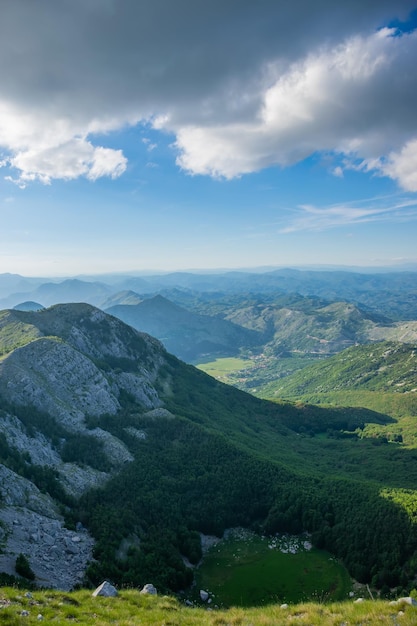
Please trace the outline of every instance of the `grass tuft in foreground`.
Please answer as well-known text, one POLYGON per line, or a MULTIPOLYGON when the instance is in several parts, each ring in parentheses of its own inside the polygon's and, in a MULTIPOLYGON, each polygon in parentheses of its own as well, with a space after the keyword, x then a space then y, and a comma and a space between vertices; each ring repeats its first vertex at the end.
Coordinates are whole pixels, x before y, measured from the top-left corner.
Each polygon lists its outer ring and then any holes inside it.
POLYGON ((86 625, 102 626, 112 624, 119 626, 153 626, 157 625, 174 626, 270 626, 289 625, 330 626, 346 623, 352 626, 362 624, 372 625, 399 624, 406 626, 414 626, 417 622, 417 608, 408 605, 400 606, 391 606, 388 601, 364 601, 360 603, 347 602, 327 604, 301 603, 282 608, 278 605, 272 605, 260 608, 232 608, 228 610, 209 610, 202 608, 191 608, 181 605, 174 597, 141 595, 138 590, 122 590, 116 598, 92 597, 91 591, 84 590, 68 593, 53 591, 22 592, 22 590, 11 588, 0 588, 0 621, 9 626, 16 626, 26 624, 52 623, 58 626, 72 623, 86 625))

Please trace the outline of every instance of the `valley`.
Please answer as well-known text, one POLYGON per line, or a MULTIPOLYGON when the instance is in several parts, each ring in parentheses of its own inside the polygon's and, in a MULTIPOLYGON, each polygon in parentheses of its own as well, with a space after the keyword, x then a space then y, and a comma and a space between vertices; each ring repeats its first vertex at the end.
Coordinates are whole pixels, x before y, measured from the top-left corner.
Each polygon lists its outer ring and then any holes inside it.
MULTIPOLYGON (((415 569, 417 550, 416 377, 414 320, 394 320, 343 301, 330 302, 317 296, 195 293, 176 291, 177 305, 163 296, 142 297, 130 291, 111 296, 112 306, 105 311, 90 304, 57 304, 50 307, 24 306, 0 312, 0 462, 23 488, 6 490, 7 477, 1 486, 0 518, 3 529, 4 576, 15 576, 13 542, 24 515, 39 515, 38 528, 48 528, 47 517, 63 535, 81 530, 93 547, 93 558, 78 567, 77 577, 65 579, 68 590, 78 581, 90 587, 107 578, 119 586, 140 586, 151 580, 162 592, 184 592, 195 579, 203 586, 205 568, 194 570, 201 557, 201 534, 222 537, 226 530, 238 526, 265 537, 308 534, 315 549, 295 571, 314 571, 313 559, 329 553, 341 561, 352 579, 383 595, 409 593, 416 584, 415 569), (165 349, 164 340, 181 353, 175 356, 165 349), (176 357, 188 355, 200 368, 176 357), (158 340, 142 332, 157 329, 158 340)), ((25 549, 36 580, 49 580, 45 563, 59 568, 59 550, 51 554, 41 531, 36 540, 46 551, 47 561, 39 561, 29 541, 25 549)), ((248 580, 260 578, 251 601, 258 603, 262 577, 256 574, 256 567, 285 569, 290 566, 267 561, 272 555, 268 550, 263 560, 249 558, 248 580)), ((353 585, 346 580, 328 600, 346 598, 353 585)), ((319 567, 328 581, 338 578, 325 558, 319 567)), ((223 579, 229 566, 227 552, 219 573, 223 579)), ((279 597, 294 602, 296 596, 281 591, 279 597)), ((327 583, 323 582, 321 592, 327 597, 327 583)), ((233 594, 223 605, 237 602, 233 594)), ((71 544, 77 552, 82 542, 71 544)))
POLYGON ((259 606, 271 604, 297 603, 305 601, 337 601, 356 596, 348 573, 339 562, 326 552, 312 548, 309 536, 278 535, 270 537, 260 536, 242 529, 231 529, 225 532, 224 538, 212 545, 196 573, 196 583, 190 596, 192 602, 198 605, 213 604, 219 608, 229 608, 233 606, 259 606), (208 597, 202 600, 199 590, 207 590, 208 597))

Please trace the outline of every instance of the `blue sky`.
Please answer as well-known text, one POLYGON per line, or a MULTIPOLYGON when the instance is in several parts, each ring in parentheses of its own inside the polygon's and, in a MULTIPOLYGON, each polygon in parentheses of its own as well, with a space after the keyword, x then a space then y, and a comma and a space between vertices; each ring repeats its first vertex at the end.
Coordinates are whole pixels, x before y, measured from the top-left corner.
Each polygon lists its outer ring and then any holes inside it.
POLYGON ((0 7, 0 272, 53 276, 129 271, 321 265, 386 266, 417 263, 417 38, 413 3, 392 1, 336 3, 325 0, 286 3, 237 1, 167 0, 96 0, 55 3, 5 0, 0 7))

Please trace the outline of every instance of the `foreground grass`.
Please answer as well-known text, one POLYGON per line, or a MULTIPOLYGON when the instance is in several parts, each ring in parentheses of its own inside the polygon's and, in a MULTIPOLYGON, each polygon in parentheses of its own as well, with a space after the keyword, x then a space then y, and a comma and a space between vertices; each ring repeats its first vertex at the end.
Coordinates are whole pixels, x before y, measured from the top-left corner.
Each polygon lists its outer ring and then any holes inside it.
POLYGON ((274 626, 294 624, 314 626, 347 625, 400 624, 406 626, 414 626, 417 622, 417 608, 410 606, 390 606, 387 601, 364 601, 360 603, 349 602, 326 604, 302 603, 283 608, 277 605, 259 608, 212 610, 185 607, 172 597, 143 596, 136 590, 122 590, 116 598, 92 597, 91 592, 86 590, 68 593, 47 591, 36 591, 29 594, 12 588, 2 588, 0 592, 0 621, 9 626, 15 626, 23 624, 48 623, 59 625, 77 624, 101 626, 112 624, 119 626, 155 626, 274 626))

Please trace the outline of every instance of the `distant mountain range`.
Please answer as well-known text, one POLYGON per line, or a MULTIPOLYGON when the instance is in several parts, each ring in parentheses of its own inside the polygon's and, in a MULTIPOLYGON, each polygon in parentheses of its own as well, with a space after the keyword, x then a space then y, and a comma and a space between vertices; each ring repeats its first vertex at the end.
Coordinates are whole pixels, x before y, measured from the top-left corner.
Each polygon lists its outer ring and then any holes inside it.
MULTIPOLYGON (((331 355, 352 345, 387 339, 415 342, 417 335, 417 274, 407 273, 377 274, 356 274, 345 272, 320 272, 288 270, 278 270, 261 274, 230 272, 216 275, 181 273, 142 277, 119 277, 119 283, 87 282, 77 279, 39 284, 33 291, 12 294, 2 300, 4 307, 33 308, 68 302, 84 302, 98 306, 140 330, 160 338, 167 349, 185 361, 196 363, 222 356, 236 356, 262 353, 274 359, 290 354, 331 355), (350 302, 339 297, 350 295, 350 302)), ((0 275, 0 289, 24 284, 25 278, 12 275, 0 275)), ((269 363, 269 379, 273 374, 273 363, 269 363)))
POLYGON ((283 269, 261 273, 251 272, 227 272, 216 274, 198 274, 180 272, 142 277, 122 276, 113 277, 110 282, 73 279, 48 281, 40 278, 26 278, 18 275, 0 274, 0 308, 10 308, 23 301, 32 300, 47 306, 62 302, 85 302, 102 307, 107 300, 120 291, 133 291, 147 297, 161 293, 170 299, 177 301, 170 294, 171 290, 202 295, 208 300, 225 295, 252 294, 263 295, 285 293, 296 293, 306 296, 317 296, 330 302, 344 300, 396 320, 417 319, 417 272, 371 273, 367 274, 342 271, 318 271, 283 269))

